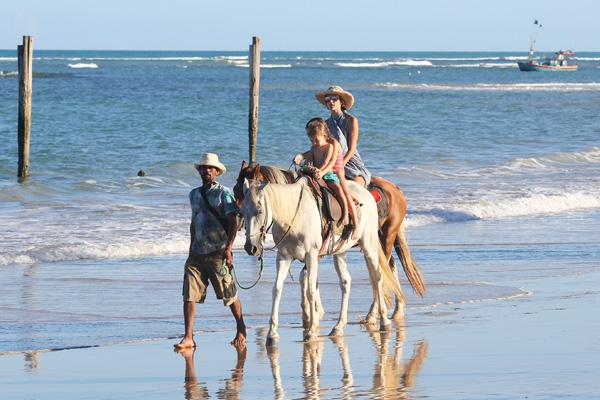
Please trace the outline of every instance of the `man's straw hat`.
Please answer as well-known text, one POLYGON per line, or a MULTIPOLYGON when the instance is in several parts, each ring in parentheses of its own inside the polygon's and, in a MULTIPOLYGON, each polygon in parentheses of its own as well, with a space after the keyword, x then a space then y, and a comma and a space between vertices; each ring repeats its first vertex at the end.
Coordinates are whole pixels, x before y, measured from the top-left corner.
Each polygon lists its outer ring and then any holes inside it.
POLYGON ((333 85, 329 87, 326 91, 318 92, 315 95, 317 100, 324 105, 326 105, 325 97, 332 95, 337 95, 342 99, 344 107, 348 109, 352 108, 354 101, 354 96, 349 92, 344 90, 342 87, 333 85))
POLYGON ((197 170, 201 166, 211 166, 217 168, 219 171, 219 175, 226 173, 226 169, 225 165, 220 162, 217 154, 213 153, 206 153, 201 157, 200 161, 195 164, 194 165, 197 170))

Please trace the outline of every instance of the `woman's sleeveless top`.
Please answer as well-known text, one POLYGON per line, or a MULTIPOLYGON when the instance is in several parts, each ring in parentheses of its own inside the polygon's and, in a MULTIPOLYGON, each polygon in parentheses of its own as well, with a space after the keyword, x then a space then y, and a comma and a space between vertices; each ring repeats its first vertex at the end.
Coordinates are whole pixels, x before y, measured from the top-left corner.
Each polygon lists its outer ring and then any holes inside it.
MULTIPOLYGON (((344 113, 338 118, 330 117, 326 121, 331 134, 341 145, 342 152, 345 156, 348 150, 348 140, 347 117, 348 113, 344 113)), ((368 186, 371 179, 371 173, 367 170, 359 153, 355 150, 354 154, 346 164, 344 169, 346 178, 349 179, 353 179, 358 176, 362 176, 368 186)))

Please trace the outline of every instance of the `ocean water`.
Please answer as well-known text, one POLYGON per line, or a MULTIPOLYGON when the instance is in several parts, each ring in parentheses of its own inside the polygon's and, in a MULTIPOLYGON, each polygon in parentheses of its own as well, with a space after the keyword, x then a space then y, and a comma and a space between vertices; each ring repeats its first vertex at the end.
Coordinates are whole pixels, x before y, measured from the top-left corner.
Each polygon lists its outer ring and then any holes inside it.
MULTIPOLYGON (((520 288, 481 284, 491 276, 517 279, 524 270, 502 270, 497 263, 508 261, 577 257, 598 261, 598 252, 588 245, 599 242, 597 224, 600 214, 600 53, 579 53, 574 59, 580 70, 572 73, 523 73, 516 65, 527 53, 424 53, 262 52, 257 160, 287 168, 294 154, 310 147, 302 127, 310 117, 327 115, 313 93, 335 83, 354 93, 357 102, 351 112, 360 119, 359 150, 372 172, 401 186, 409 202, 407 222, 409 237, 429 282, 440 289, 416 307, 528 295, 520 288), (432 265, 442 269, 448 258, 458 256, 470 262, 441 275, 433 274, 432 265), (495 260, 484 273, 477 270, 481 256, 495 260), (584 225, 580 231, 563 228, 584 225)), ((49 274, 61 284, 40 287, 42 299, 28 310, 43 310, 45 296, 77 292, 90 285, 97 289, 116 275, 126 289, 131 267, 148 275, 151 285, 138 288, 140 292, 166 284, 178 291, 181 266, 189 245, 187 192, 201 183, 192 165, 204 151, 218 152, 229 171, 220 181, 232 186, 242 160, 247 159, 248 69, 246 52, 174 52, 34 51, 31 156, 31 177, 23 184, 17 183, 17 65, 15 51, 0 51, 0 275, 17 286, 1 288, 0 307, 11 337, 0 346, 0 351, 66 347, 147 338, 149 330, 159 338, 181 333, 179 303, 139 314, 139 325, 122 335, 122 325, 103 324, 104 318, 121 318, 127 310, 116 301, 98 317, 78 309, 80 338, 62 334, 70 317, 43 313, 34 317, 43 329, 57 328, 57 343, 41 335, 19 343, 28 324, 19 325, 22 290, 32 276, 49 274), (136 176, 139 169, 146 171, 146 177, 136 176), (95 338, 85 339, 92 330, 95 338)), ((256 264, 240 252, 237 258, 250 267, 242 278, 251 281, 256 264)), ((365 278, 358 298, 368 298, 370 293, 365 278)), ((77 301, 61 299, 52 313, 77 301)), ((270 285, 264 284, 265 308, 270 301, 270 285)), ((265 312, 256 309, 256 319, 267 319, 265 312)), ((106 292, 115 295, 115 285, 108 285, 106 292)), ((82 308, 95 302, 91 294, 82 308)), ((356 303, 355 313, 366 311, 356 303)))

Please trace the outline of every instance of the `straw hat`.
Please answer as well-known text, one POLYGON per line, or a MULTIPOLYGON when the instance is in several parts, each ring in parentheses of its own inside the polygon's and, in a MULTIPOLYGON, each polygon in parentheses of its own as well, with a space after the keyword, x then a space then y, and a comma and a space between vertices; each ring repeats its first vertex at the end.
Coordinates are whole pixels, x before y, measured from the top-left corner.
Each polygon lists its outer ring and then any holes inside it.
POLYGON ((213 153, 205 153, 202 157, 198 163, 194 164, 195 168, 197 169, 201 166, 211 166, 219 170, 219 175, 225 174, 226 170, 225 165, 220 162, 217 154, 213 153))
POLYGON ((342 87, 333 85, 329 87, 326 91, 318 92, 315 95, 317 100, 324 105, 326 105, 325 97, 331 95, 337 95, 343 100, 343 104, 346 109, 352 108, 354 101, 354 96, 349 92, 345 91, 342 87))

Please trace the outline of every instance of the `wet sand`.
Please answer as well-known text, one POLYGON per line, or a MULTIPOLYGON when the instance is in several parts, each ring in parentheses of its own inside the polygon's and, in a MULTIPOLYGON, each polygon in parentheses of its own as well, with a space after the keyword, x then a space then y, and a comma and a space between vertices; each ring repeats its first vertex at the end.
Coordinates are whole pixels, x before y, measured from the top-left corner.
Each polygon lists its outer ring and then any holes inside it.
MULTIPOLYGON (((284 290, 279 345, 265 348, 274 254, 269 252, 262 282, 250 291, 239 291, 249 327, 247 352, 239 353, 228 343, 234 337, 234 323, 227 310, 208 294, 207 304, 197 307, 197 351, 181 354, 172 351, 183 329, 179 292, 183 257, 67 263, 32 266, 14 266, 0 270, 3 285, 0 308, 0 397, 8 399, 36 399, 293 398, 375 398, 512 399, 597 398, 600 392, 597 368, 600 357, 600 320, 597 316, 600 304, 599 219, 581 219, 547 218, 544 224, 513 222, 447 226, 444 232, 431 229, 414 230, 409 238, 430 287, 425 300, 418 300, 409 293, 406 322, 386 332, 370 332, 357 323, 370 304, 368 280, 357 251, 349 255, 353 280, 348 327, 343 338, 334 341, 326 335, 334 324, 340 297, 335 278, 326 259, 320 273, 321 290, 326 312, 319 342, 307 344, 301 342, 298 283, 289 279, 284 290)), ((249 284, 257 273, 256 261, 235 253, 241 280, 249 284)))
POLYGON ((229 343, 234 331, 207 332, 196 335, 197 351, 179 354, 172 351, 173 339, 60 351, 7 354, 0 357, 0 385, 5 399, 192 398, 335 398, 517 398, 595 398, 600 392, 597 369, 600 350, 598 308, 600 304, 600 272, 519 283, 535 292, 531 297, 519 298, 489 307, 477 303, 440 307, 435 310, 408 315, 405 327, 395 327, 389 332, 369 332, 357 324, 348 325, 345 337, 336 340, 323 336, 317 343, 300 343, 301 329, 288 326, 281 327, 281 340, 278 346, 265 348, 266 326, 254 326, 249 330, 247 351, 239 353, 229 343))

